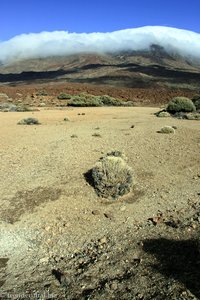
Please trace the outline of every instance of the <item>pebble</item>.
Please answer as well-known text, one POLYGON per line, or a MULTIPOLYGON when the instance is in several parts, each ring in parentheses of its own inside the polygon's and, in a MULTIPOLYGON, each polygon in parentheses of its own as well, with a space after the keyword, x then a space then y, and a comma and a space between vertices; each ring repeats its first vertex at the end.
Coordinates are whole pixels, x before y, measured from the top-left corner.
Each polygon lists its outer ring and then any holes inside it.
POLYGON ((92 213, 94 215, 99 215, 101 213, 97 210, 93 210, 92 213))
POLYGON ((104 216, 109 219, 111 219, 109 220, 113 219, 113 215, 112 214, 108 212, 109 213, 104 213, 104 216))
POLYGON ((124 205, 120 207, 120 211, 122 211, 122 212, 126 210, 126 206, 124 205))
POLYGON ((49 262, 49 257, 44 257, 39 260, 40 263, 44 263, 44 264, 49 262))
POLYGON ((108 238, 104 237, 100 239, 100 244, 106 244, 107 243, 107 239, 108 238))

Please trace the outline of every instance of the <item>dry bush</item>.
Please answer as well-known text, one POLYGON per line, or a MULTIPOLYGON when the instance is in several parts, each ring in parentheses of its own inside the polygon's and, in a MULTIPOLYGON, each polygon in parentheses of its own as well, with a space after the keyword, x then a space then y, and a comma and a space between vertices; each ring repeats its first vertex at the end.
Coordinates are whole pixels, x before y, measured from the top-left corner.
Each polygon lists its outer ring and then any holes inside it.
POLYGON ((133 182, 133 175, 132 170, 127 164, 124 159, 118 156, 108 155, 99 160, 95 165, 92 170, 92 174, 93 184, 96 191, 98 195, 102 197, 107 198, 112 197, 110 198, 116 199, 121 196, 130 192, 133 182))
POLYGON ((160 129, 159 133, 170 134, 171 133, 175 133, 175 129, 173 127, 169 126, 165 126, 160 129))
POLYGON ((30 117, 28 118, 26 118, 21 120, 16 124, 21 125, 39 125, 40 124, 38 120, 38 119, 30 117))

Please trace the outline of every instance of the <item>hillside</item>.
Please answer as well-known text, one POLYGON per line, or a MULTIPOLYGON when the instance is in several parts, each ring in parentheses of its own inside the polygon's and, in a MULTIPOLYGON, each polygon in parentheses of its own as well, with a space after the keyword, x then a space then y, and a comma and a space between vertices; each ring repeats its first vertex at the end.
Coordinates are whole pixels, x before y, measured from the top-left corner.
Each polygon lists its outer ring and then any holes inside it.
POLYGON ((0 85, 8 84, 57 82, 68 82, 83 83, 99 85, 107 85, 130 88, 155 88, 153 87, 177 88, 194 90, 199 88, 200 76, 200 68, 197 62, 192 62, 177 54, 168 54, 163 47, 156 45, 151 45, 150 50, 138 51, 130 51, 111 54, 106 54, 102 55, 96 54, 85 54, 56 57, 50 57, 38 59, 33 59, 21 60, 8 65, 5 64, 0 66, 0 85))

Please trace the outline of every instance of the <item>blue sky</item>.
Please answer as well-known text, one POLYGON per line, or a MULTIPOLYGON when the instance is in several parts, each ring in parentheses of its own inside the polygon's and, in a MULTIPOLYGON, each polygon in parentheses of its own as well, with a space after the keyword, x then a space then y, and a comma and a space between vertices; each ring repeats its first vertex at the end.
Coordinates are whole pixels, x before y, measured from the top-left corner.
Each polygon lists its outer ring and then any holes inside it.
POLYGON ((189 1, 179 0, 169 0, 165 1, 159 0, 136 0, 138 1, 130 0, 86 0, 47 0, 2 0, 0 6, 0 41, 8 40, 16 35, 24 33, 61 30, 80 33, 83 32, 108 32, 122 29, 138 27, 148 25, 155 25, 175 27, 194 31, 200 33, 200 21, 199 17, 200 5, 200 0, 194 0, 189 1))

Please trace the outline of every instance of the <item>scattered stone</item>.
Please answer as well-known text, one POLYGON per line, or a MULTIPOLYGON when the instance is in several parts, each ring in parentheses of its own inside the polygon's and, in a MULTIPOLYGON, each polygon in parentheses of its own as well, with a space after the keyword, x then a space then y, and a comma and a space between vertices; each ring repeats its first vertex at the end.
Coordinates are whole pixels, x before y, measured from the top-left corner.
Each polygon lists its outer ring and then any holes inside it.
POLYGON ((93 210, 92 213, 94 215, 100 215, 100 212, 97 210, 93 210))
POLYGON ((47 104, 43 102, 39 104, 39 107, 45 107, 46 105, 47 104))
POLYGON ((43 257, 45 258, 42 258, 38 261, 43 264, 50 262, 49 261, 49 257, 43 257))
POLYGON ((106 244, 108 241, 106 237, 104 237, 100 239, 100 244, 106 244))
POLYGON ((113 219, 113 215, 112 214, 108 212, 109 213, 104 213, 104 216, 109 219, 112 220, 113 219))
POLYGON ((120 211, 122 212, 126 210, 126 206, 124 205, 120 207, 120 211))

